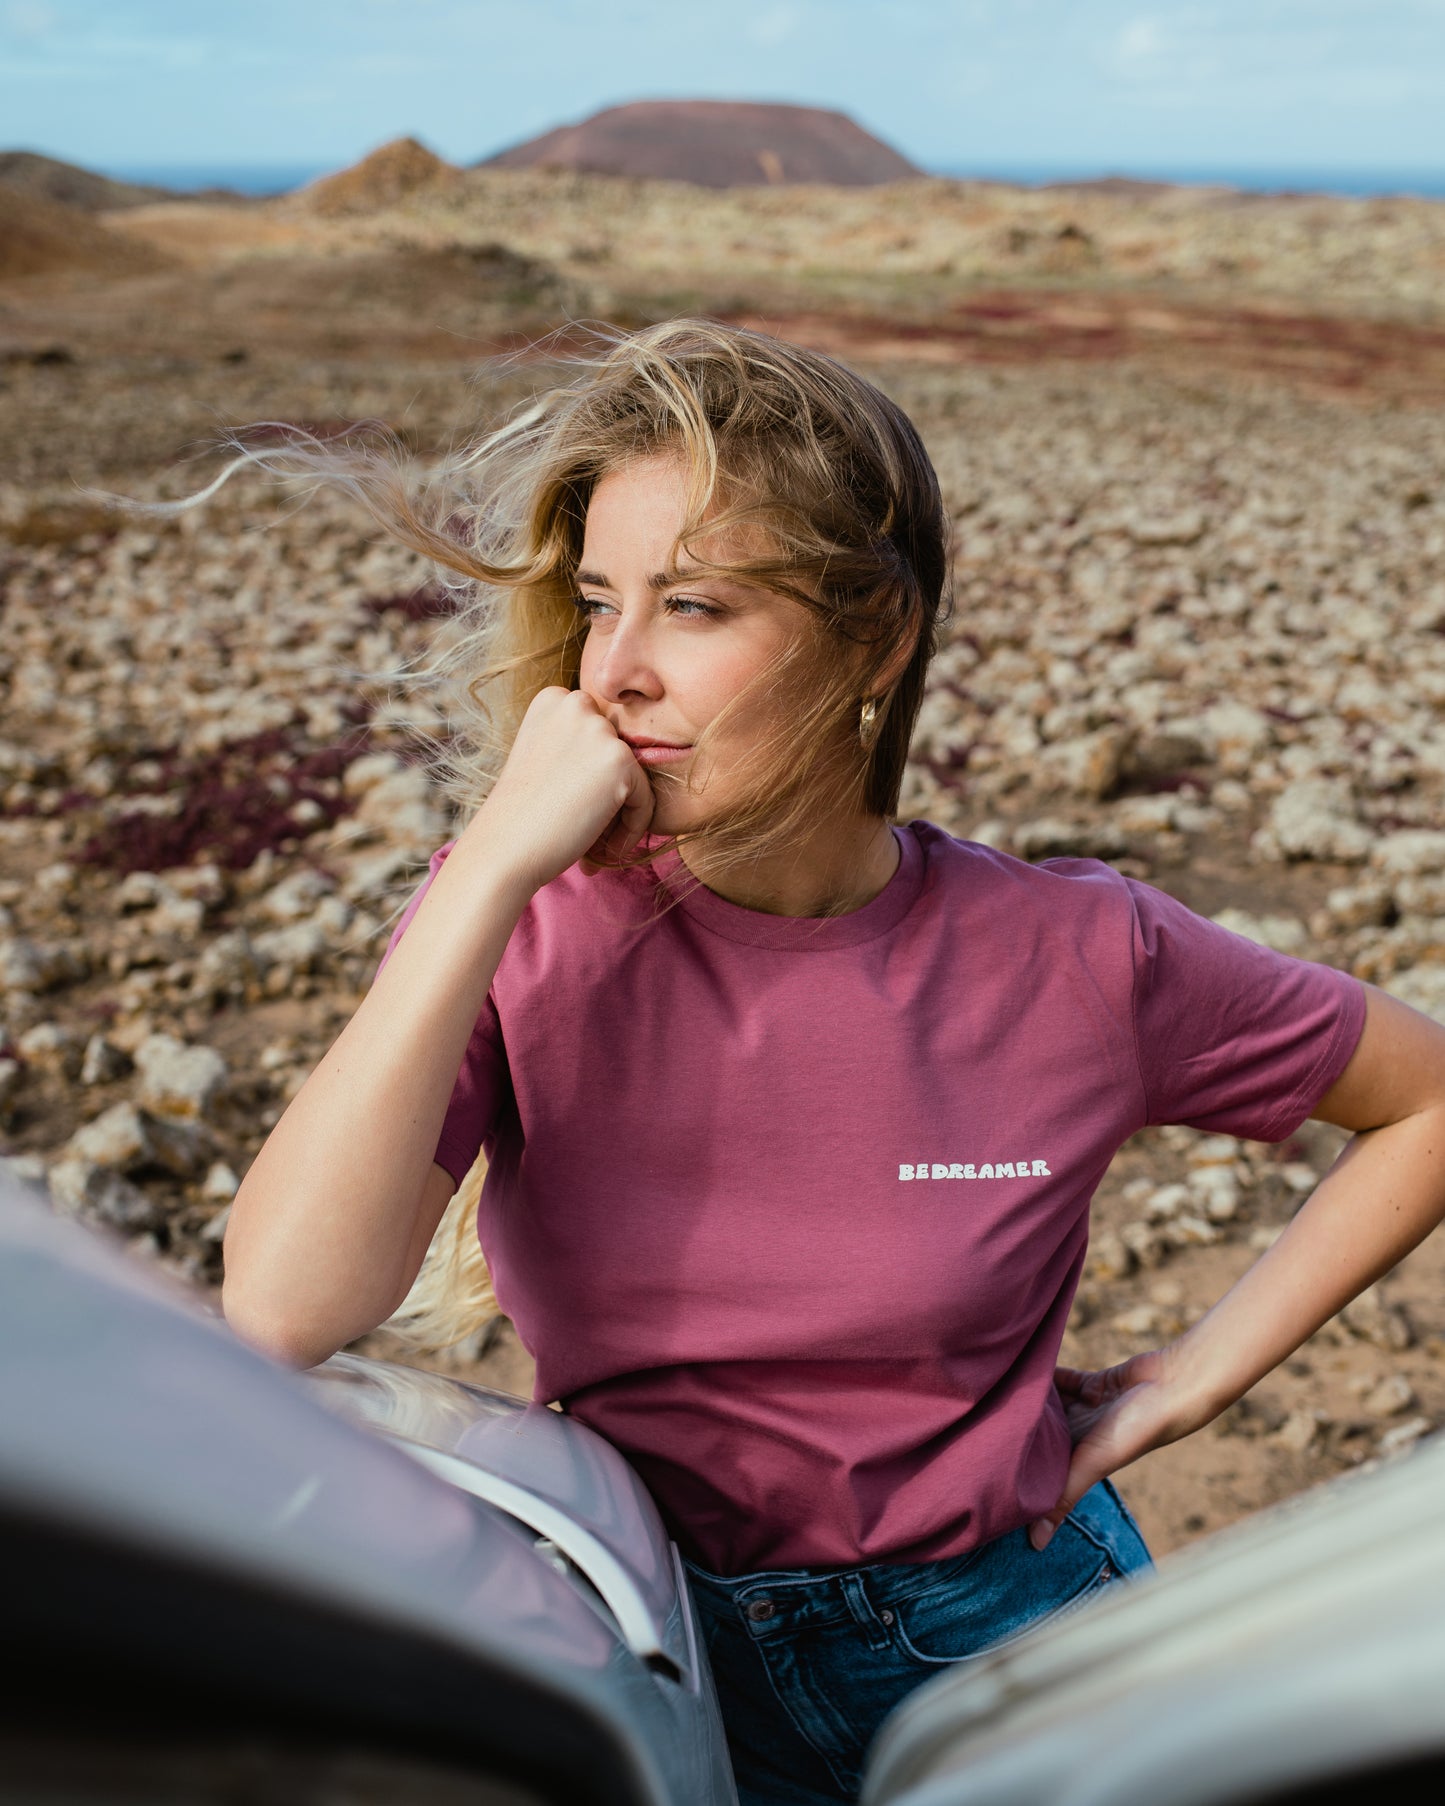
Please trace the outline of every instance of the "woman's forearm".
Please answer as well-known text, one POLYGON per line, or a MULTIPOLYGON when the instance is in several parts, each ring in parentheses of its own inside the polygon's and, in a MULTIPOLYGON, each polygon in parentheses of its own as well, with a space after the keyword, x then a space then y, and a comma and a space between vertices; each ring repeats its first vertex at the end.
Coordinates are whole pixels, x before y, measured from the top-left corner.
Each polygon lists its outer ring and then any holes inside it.
POLYGON ((410 1283, 418 1222, 445 1110, 468 1043, 508 939, 532 891, 524 878, 513 876, 480 815, 439 871, 409 928, 350 1023, 309 1077, 268 1138, 235 1199, 225 1241, 224 1310, 235 1328, 270 1351, 303 1365, 319 1360, 389 1316, 410 1283))
POLYGON ((1209 1421, 1287 1357, 1364 1288, 1385 1273, 1445 1219, 1445 1106, 1442 1102, 1355 1137, 1276 1242, 1168 1353, 1170 1387, 1193 1419, 1184 1429, 1209 1421))

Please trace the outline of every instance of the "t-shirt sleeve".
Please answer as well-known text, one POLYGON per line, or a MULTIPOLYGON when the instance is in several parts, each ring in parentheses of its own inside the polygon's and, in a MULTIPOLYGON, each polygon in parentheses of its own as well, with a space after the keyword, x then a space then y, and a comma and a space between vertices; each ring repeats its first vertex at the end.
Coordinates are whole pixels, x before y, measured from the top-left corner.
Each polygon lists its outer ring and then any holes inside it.
MULTIPOLYGON (((470 1037, 445 1115, 434 1158, 459 1185, 491 1133, 509 1082, 501 1027, 490 993, 470 1037)), ((377 969, 382 970, 413 921, 428 890, 454 844, 449 842, 431 857, 428 874, 400 916, 377 969)))
POLYGON ((1149 1123, 1176 1123, 1263 1141, 1284 1140, 1301 1125, 1348 1064, 1363 1028, 1366 992, 1358 980, 1338 969, 1278 953, 1214 924, 1148 884, 1128 880, 1134 907, 1134 1030, 1149 1123))

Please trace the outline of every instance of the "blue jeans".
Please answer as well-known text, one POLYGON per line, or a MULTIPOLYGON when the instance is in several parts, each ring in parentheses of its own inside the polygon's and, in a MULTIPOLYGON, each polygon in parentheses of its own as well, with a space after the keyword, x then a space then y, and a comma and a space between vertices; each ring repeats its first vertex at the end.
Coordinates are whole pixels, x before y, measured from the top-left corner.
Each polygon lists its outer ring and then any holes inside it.
POLYGON ((962 1555, 930 1563, 767 1571, 723 1579, 686 1564, 717 1686, 742 1806, 813 1806, 856 1799, 866 1750, 884 1718, 915 1687, 945 1669, 1087 1601, 1120 1577, 1153 1565, 1143 1538, 1112 1484, 1095 1485, 1060 1527, 1044 1552, 1034 1551, 1023 1527, 962 1555))

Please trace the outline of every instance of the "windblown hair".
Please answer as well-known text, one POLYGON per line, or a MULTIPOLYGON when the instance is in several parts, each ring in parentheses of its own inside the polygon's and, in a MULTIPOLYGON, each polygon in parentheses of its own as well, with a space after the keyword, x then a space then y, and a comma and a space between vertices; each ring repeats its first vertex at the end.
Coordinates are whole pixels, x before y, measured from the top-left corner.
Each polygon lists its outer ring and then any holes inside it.
MULTIPOLYGON (((779 592, 798 603, 800 631, 792 650, 757 682, 786 696, 788 707, 765 711, 774 725, 752 750, 740 799, 676 837, 713 875, 797 843, 820 795, 885 818, 895 811, 927 670, 948 605, 949 526, 936 475, 916 429, 897 404, 837 360, 760 333, 701 319, 676 319, 628 333, 597 327, 591 347, 562 360, 565 380, 473 446, 422 470, 392 447, 351 440, 329 445, 296 433, 282 444, 247 449, 240 460, 285 476, 329 482, 354 495, 393 536, 433 560, 458 603, 439 677, 453 693, 446 777, 463 812, 479 806, 499 773, 525 710, 544 686, 576 687, 587 622, 574 600, 589 497, 605 474, 643 456, 676 455, 688 473, 687 512, 674 555, 686 555, 689 576, 724 576, 779 592), (859 737, 861 703, 882 686, 870 735, 859 737)), ((455 1282, 463 1259, 477 1272, 474 1183, 457 1194, 414 1291, 391 1326, 435 1347, 477 1328, 477 1308, 455 1282)), ((731 713, 758 699, 751 685, 697 739, 700 756, 731 713)))

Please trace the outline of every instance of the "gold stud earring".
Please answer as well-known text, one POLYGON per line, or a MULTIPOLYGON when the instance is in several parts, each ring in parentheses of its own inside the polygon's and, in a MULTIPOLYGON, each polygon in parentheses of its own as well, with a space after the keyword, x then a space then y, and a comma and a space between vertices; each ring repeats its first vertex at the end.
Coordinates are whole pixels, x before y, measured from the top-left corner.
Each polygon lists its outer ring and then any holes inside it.
POLYGON ((873 697, 868 697, 863 700, 860 711, 859 730, 860 744, 865 748, 870 747, 876 737, 878 712, 878 700, 873 697))

